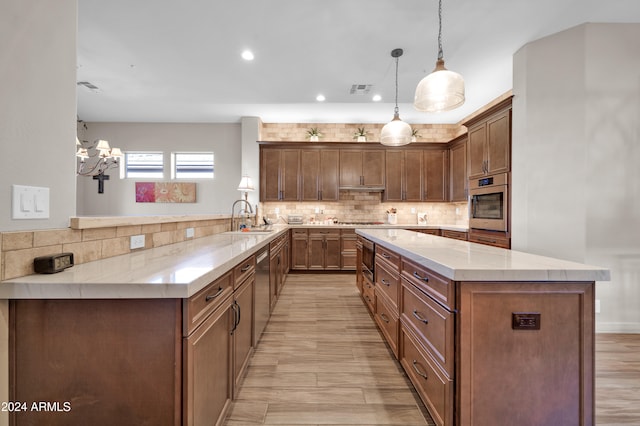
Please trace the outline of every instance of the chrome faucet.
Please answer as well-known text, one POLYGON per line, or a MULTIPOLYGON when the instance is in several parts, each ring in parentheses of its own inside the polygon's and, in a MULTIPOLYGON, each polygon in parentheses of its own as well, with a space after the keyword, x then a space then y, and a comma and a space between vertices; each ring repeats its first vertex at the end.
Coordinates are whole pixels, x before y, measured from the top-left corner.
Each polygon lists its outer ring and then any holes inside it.
MULTIPOLYGON (((249 213, 253 215, 253 210, 251 204, 245 199, 239 199, 234 202, 232 206, 231 219, 231 231, 235 231, 234 224, 234 216, 235 212, 236 204, 240 202, 244 202, 248 207, 249 213)), ((246 209, 242 209, 239 213, 245 212, 246 214, 246 209)))

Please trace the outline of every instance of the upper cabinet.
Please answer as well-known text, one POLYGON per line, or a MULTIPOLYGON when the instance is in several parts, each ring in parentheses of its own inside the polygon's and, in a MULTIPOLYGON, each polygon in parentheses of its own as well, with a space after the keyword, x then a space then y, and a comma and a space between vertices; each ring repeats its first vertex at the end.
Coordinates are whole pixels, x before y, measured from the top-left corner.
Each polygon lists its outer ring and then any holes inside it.
POLYGON ((511 98, 464 124, 468 127, 468 178, 471 179, 493 174, 510 172, 511 128, 511 98))
POLYGON ((449 153, 449 200, 453 202, 463 201, 467 201, 468 192, 467 165, 467 134, 453 141, 450 146, 449 153))
POLYGON ((368 187, 378 189, 383 189, 385 184, 385 151, 381 149, 340 149, 340 183, 339 185, 341 189, 360 189, 368 187))
POLYGON ((422 201, 423 165, 422 150, 390 150, 386 150, 385 171, 385 191, 384 195, 385 201, 422 201))
POLYGON ((315 201, 319 200, 330 201, 339 201, 339 150, 324 149, 322 150, 317 149, 309 150, 302 149, 300 153, 301 159, 301 201, 315 201))
POLYGON ((260 151, 260 201, 297 201, 299 198, 300 154, 300 149, 264 149, 260 151))
POLYGON ((422 201, 431 202, 441 202, 448 201, 447 191, 448 163, 448 149, 444 149, 425 150, 423 154, 423 194, 422 201))

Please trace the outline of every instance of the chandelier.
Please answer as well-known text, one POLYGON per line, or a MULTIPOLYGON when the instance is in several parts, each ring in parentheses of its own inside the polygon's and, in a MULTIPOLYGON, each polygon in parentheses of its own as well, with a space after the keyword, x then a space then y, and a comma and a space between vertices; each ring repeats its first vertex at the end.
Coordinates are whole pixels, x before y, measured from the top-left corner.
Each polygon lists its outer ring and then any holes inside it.
POLYGON ((119 161, 123 154, 119 148, 114 147, 110 147, 109 142, 105 140, 95 140, 94 142, 82 141, 76 138, 76 145, 77 147, 76 156, 79 160, 77 163, 77 175, 82 176, 88 176, 99 181, 98 193, 104 193, 104 180, 108 180, 109 176, 104 173, 109 169, 119 167, 119 161))

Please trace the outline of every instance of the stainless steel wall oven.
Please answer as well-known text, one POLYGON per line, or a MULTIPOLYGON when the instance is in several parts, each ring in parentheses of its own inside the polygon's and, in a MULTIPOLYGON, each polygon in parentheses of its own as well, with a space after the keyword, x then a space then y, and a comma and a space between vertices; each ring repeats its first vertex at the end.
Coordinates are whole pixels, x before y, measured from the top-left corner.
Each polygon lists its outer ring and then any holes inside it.
POLYGON ((508 232, 508 175, 505 173, 471 180, 469 189, 470 199, 470 216, 469 227, 473 229, 482 229, 487 230, 508 232))

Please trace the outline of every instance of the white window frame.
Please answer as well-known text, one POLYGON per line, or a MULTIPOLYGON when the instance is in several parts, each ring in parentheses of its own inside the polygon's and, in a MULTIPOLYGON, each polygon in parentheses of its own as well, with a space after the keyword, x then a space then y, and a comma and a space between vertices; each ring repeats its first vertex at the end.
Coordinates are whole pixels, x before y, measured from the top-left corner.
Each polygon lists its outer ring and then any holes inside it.
POLYGON ((129 151, 125 152, 123 172, 124 172, 124 178, 131 179, 164 179, 164 174, 165 168, 164 153, 161 151, 129 151), (160 155, 162 159, 161 164, 161 172, 158 174, 157 170, 154 175, 147 175, 143 172, 133 172, 133 176, 129 169, 129 155, 137 155, 141 154, 151 154, 160 155))
POLYGON ((171 153, 171 179, 180 180, 192 180, 194 179, 211 180, 215 178, 215 156, 214 152, 208 151, 180 151, 171 153), (178 169, 181 166, 178 163, 178 157, 184 155, 186 156, 193 155, 211 156, 211 163, 204 164, 204 167, 210 167, 210 176, 209 171, 197 172, 193 172, 190 174, 187 172, 179 172, 178 169), (179 176, 183 173, 187 174, 184 176, 179 176))

